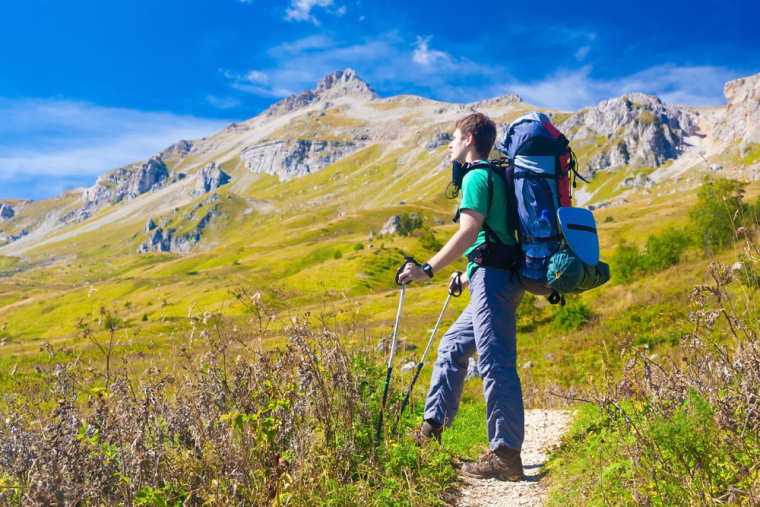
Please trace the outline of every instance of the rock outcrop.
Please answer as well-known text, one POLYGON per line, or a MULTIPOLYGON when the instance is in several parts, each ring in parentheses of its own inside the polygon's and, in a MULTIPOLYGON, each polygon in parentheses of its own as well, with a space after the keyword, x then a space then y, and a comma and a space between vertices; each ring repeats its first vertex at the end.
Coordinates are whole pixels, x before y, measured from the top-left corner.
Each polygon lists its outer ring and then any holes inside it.
POLYGON ((167 230, 160 228, 155 228, 149 235, 148 239, 141 244, 136 253, 161 252, 184 253, 189 253, 201 238, 201 231, 198 229, 178 235, 175 230, 167 230))
POLYGON ((246 167, 253 172, 275 175, 282 181, 305 175, 319 170, 339 160, 361 148, 362 144, 351 142, 294 140, 283 140, 249 147, 242 152, 240 157, 246 167))
POLYGON ((213 162, 212 162, 202 168, 197 177, 197 180, 193 192, 194 195, 200 195, 215 190, 221 186, 227 184, 230 180, 230 176, 226 173, 218 166, 213 162))
POLYGON ((632 93, 621 97, 607 100, 592 108, 587 108, 575 113, 559 124, 558 128, 568 136, 576 153, 588 152, 583 169, 593 173, 598 171, 627 165, 657 167, 669 160, 677 158, 683 149, 684 138, 695 133, 698 128, 689 110, 663 103, 659 98, 639 93, 632 93), (600 138, 605 138, 600 146, 600 138))
POLYGON ((740 147, 742 151, 751 144, 760 144, 760 73, 751 76, 731 81, 724 85, 724 92, 727 102, 726 112, 724 118, 716 127, 714 133, 715 137, 725 141, 742 140, 740 147))
MULTIPOLYGON (((213 219, 218 215, 219 204, 213 206, 193 225, 187 229, 187 225, 180 227, 175 221, 173 225, 166 225, 172 223, 172 219, 176 218, 176 214, 165 217, 158 221, 164 225, 160 226, 151 218, 145 226, 144 231, 147 235, 147 239, 143 241, 137 249, 137 253, 160 252, 189 253, 201 239, 204 231, 213 219)), ((205 204, 220 200, 215 194, 212 198, 198 204, 190 210, 181 222, 185 224, 192 223, 197 219, 196 214, 205 204)))
POLYGON ((432 140, 425 145, 426 150, 431 152, 441 146, 448 145, 452 139, 451 134, 447 132, 440 132, 435 134, 434 134, 432 140))
POLYGON ((144 163, 117 169, 99 177, 94 186, 85 191, 84 198, 89 208, 95 208, 104 203, 114 204, 124 200, 132 199, 146 192, 160 188, 169 176, 168 170, 160 157, 154 157, 144 163))
POLYGON ((3 203, 4 204, 0 204, 0 219, 6 220, 12 218, 15 214, 14 210, 13 209, 9 204, 3 203))
POLYGON ((348 68, 344 70, 338 70, 326 75, 318 84, 315 90, 308 90, 288 97, 270 107, 264 114, 271 116, 285 113, 299 109, 320 101, 324 102, 348 95, 359 97, 368 100, 377 99, 377 95, 366 82, 359 78, 353 69, 348 68))
POLYGON ((382 235, 389 235, 398 233, 400 229, 401 225, 401 217, 398 215, 393 215, 384 223, 379 232, 382 235))

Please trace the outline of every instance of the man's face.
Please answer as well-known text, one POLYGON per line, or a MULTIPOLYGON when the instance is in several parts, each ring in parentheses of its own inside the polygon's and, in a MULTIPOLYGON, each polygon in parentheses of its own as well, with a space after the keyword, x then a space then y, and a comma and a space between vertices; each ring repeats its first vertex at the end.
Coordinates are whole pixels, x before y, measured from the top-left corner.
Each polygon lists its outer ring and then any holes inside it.
POLYGON ((461 130, 457 128, 452 135, 452 140, 448 146, 448 149, 451 161, 465 162, 467 151, 471 144, 472 135, 465 136, 463 137, 461 130))

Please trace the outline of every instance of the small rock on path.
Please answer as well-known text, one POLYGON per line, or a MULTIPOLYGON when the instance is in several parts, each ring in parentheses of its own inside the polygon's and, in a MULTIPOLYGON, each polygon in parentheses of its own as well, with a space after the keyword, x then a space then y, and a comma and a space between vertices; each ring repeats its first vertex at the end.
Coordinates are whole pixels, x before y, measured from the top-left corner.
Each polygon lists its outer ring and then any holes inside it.
POLYGON ((540 479, 540 472, 546 460, 548 450, 559 443, 571 420, 572 414, 568 411, 534 409, 525 411, 525 439, 521 454, 526 480, 515 483, 499 481, 493 479, 481 480, 462 477, 463 483, 455 503, 458 506, 530 506, 545 504, 546 486, 540 479))

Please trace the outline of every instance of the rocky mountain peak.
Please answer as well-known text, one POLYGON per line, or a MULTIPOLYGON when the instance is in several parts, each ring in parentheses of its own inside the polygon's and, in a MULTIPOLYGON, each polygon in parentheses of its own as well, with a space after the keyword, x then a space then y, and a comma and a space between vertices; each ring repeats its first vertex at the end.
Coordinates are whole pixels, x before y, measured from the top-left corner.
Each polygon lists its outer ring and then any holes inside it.
POLYGON ((695 133, 698 128, 691 113, 685 109, 663 103, 658 97, 637 92, 633 92, 623 96, 602 101, 595 107, 583 109, 571 115, 558 126, 568 137, 576 150, 594 151, 587 161, 587 169, 591 172, 628 165, 658 167, 668 160, 677 158, 683 149, 684 138, 695 133))
POLYGON ((308 106, 316 102, 324 102, 350 95, 369 100, 376 99, 377 95, 366 82, 361 79, 353 69, 348 68, 343 70, 337 70, 328 74, 321 79, 314 90, 308 90, 288 97, 270 107, 265 113, 269 116, 288 112, 308 106))
POLYGON ((315 93, 321 98, 326 98, 347 95, 354 95, 365 96, 369 98, 377 98, 376 94, 367 83, 360 78, 354 70, 349 67, 344 70, 337 70, 324 76, 318 83, 315 93))

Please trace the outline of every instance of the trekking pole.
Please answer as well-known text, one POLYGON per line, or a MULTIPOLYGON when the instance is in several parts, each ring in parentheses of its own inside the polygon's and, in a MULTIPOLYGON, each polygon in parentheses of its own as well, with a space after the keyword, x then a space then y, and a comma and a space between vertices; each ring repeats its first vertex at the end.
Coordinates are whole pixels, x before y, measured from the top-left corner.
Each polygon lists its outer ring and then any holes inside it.
POLYGON ((425 360, 444 315, 452 296, 458 297, 462 294, 461 277, 461 273, 458 271, 454 288, 449 287, 449 292, 441 312, 435 325, 422 356, 417 366, 416 371, 408 388, 395 422, 392 431, 395 434, 404 410, 407 405, 414 386, 423 366, 425 360))
MULTIPOLYGON (((386 403, 389 385, 392 372, 401 314, 404 300, 406 284, 401 284, 401 291, 392 340, 386 378, 384 388, 382 402, 378 420, 375 443, 377 444, 380 440, 382 431, 383 416, 384 408, 386 403)), ((399 284, 399 276, 404 267, 410 262, 416 265, 420 265, 411 257, 405 257, 405 261, 396 273, 396 283, 399 284)))

